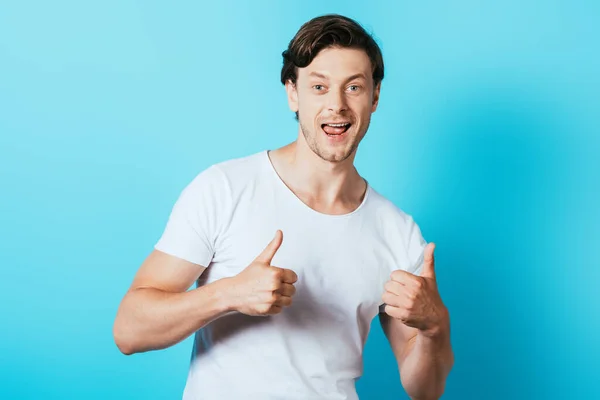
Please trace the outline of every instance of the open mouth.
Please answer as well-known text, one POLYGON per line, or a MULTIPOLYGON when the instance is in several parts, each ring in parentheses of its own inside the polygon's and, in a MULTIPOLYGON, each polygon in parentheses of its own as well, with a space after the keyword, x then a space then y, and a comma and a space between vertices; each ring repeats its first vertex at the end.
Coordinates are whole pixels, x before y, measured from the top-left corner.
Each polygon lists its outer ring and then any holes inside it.
POLYGON ((344 122, 340 123, 326 123, 321 125, 321 127, 326 134, 332 136, 340 135, 348 131, 348 130, 351 126, 351 123, 347 122, 344 122))

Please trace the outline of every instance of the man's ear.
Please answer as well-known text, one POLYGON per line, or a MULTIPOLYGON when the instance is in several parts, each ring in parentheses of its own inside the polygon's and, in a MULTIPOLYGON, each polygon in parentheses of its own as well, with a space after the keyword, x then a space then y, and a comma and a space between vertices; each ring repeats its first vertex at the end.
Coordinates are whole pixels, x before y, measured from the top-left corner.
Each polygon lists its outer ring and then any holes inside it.
POLYGON ((379 98, 380 94, 381 82, 379 82, 375 87, 373 93, 372 113, 374 113, 376 110, 378 106, 379 98))
POLYGON ((298 95, 297 91, 296 86, 291 80, 287 80, 285 86, 287 94, 288 104, 291 111, 296 112, 298 111, 298 95))

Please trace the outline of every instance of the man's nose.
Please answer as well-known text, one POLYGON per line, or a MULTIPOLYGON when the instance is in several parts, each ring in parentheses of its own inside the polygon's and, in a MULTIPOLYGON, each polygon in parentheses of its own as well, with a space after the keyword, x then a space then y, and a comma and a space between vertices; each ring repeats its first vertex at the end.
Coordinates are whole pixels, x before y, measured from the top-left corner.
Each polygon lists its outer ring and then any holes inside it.
POLYGON ((330 111, 336 113, 341 113, 347 109, 347 104, 345 94, 342 90, 331 90, 328 94, 328 102, 327 106, 330 111))

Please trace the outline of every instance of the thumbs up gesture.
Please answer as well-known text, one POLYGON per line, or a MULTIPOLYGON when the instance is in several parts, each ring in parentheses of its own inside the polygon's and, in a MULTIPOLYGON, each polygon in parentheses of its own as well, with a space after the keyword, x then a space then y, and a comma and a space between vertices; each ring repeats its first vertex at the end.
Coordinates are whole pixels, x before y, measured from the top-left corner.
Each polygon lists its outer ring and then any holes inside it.
POLYGON ((276 314, 282 311, 283 307, 290 306, 295 292, 294 283, 298 280, 295 272, 291 270, 277 267, 271 265, 272 260, 282 243, 283 237, 282 231, 278 230, 274 238, 254 261, 240 273, 231 279, 231 292, 233 309, 247 315, 260 316, 276 314))
POLYGON ((417 276, 402 270, 392 271, 391 278, 384 286, 385 290, 382 299, 386 304, 385 309, 386 314, 401 321, 406 325, 419 329, 424 335, 434 336, 448 319, 447 310, 442 301, 438 291, 434 267, 434 255, 435 243, 429 243, 424 250, 424 263, 421 276, 417 276))

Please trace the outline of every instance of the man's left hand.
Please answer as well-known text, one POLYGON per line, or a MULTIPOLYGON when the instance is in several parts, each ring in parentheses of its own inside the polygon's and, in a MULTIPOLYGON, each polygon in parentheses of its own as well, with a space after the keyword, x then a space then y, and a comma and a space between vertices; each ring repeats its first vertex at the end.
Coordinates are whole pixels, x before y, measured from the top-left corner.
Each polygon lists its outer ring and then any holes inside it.
POLYGON ((381 299, 386 303, 385 310, 386 314, 402 321, 405 325, 416 328, 423 334, 427 336, 434 336, 448 324, 448 312, 442 301, 438 291, 434 267, 434 255, 435 243, 429 243, 424 250, 424 263, 420 277, 402 270, 392 271, 391 278, 385 285, 385 291, 381 299))

